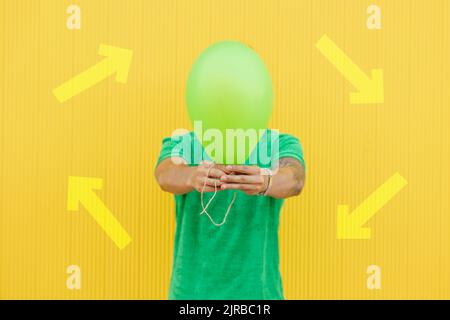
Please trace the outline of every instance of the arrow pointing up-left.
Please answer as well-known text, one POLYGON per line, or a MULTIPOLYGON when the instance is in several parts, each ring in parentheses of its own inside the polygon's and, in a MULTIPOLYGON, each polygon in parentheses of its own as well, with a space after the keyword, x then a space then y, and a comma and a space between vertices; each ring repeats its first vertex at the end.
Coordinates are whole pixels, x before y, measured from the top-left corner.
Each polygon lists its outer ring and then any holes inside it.
POLYGON ((68 195, 67 210, 72 211, 78 211, 80 203, 85 207, 87 211, 120 249, 124 248, 131 242, 131 238, 111 212, 94 192, 94 190, 102 190, 102 179, 96 178, 70 176, 68 182, 68 195))
POLYGON ((101 44, 99 48, 98 54, 105 57, 105 58, 93 66, 65 82, 53 90, 53 94, 61 103, 88 89, 93 86, 112 75, 116 73, 116 81, 120 83, 126 83, 127 81, 129 69, 131 63, 133 52, 132 50, 101 44))

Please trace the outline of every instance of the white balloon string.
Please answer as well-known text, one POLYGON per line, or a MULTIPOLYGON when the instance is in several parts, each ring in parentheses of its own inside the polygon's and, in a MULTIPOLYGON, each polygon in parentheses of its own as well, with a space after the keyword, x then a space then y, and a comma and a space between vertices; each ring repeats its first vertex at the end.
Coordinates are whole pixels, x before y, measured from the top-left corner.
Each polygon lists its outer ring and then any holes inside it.
POLYGON ((236 192, 234 192, 233 197, 228 207, 224 217, 221 223, 216 223, 207 211, 207 209, 215 197, 217 193, 217 181, 214 181, 214 193, 207 203, 208 204, 204 205, 204 191, 206 187, 208 177, 211 170, 214 166, 214 163, 212 163, 207 172, 206 178, 205 178, 201 193, 201 205, 203 210, 200 212, 200 216, 201 215, 205 213, 208 217, 211 222, 214 226, 219 227, 223 225, 226 221, 227 217, 236 198, 236 192))

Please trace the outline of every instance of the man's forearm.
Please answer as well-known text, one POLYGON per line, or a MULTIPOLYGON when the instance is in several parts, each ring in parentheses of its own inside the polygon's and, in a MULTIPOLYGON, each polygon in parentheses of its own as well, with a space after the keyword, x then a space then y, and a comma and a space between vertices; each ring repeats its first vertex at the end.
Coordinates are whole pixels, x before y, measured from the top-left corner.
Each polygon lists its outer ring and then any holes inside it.
POLYGON ((177 164, 169 162, 169 158, 165 163, 161 163, 158 167, 155 173, 156 178, 161 188, 165 191, 176 194, 184 194, 189 192, 193 190, 193 186, 191 185, 190 181, 194 168, 190 167, 186 164, 177 164))

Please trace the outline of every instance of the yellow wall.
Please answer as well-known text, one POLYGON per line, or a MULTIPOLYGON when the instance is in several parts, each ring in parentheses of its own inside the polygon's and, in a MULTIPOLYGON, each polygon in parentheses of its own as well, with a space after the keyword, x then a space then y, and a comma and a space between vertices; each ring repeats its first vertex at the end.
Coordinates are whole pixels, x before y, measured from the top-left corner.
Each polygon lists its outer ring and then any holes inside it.
POLYGON ((164 299, 168 290, 174 230, 173 197, 160 191, 152 175, 161 139, 177 128, 189 128, 184 102, 185 81, 193 60, 208 44, 225 39, 235 39, 250 44, 264 59, 274 80, 275 102, 271 126, 298 136, 302 141, 308 168, 307 184, 301 196, 287 201, 282 213, 280 232, 281 267, 286 297, 290 299, 319 298, 450 298, 449 109, 450 1, 375 0, 382 10, 382 30, 368 30, 366 25, 368 1, 296 0, 238 0, 46 1, 4 0, 0 5, 0 298, 119 298, 164 299), (61 104, 51 91, 66 80, 102 60, 97 53, 100 43, 133 50, 133 56, 127 84, 118 83, 111 77, 61 104), (314 46, 325 33, 368 75, 373 68, 383 68, 385 101, 381 104, 349 104, 349 94, 355 89, 314 46), (96 193, 132 238, 132 242, 121 251, 82 206, 78 212, 67 211, 68 176, 96 177, 102 179, 104 188, 96 193), (337 205, 348 204, 351 211, 397 172, 409 183, 366 223, 372 232, 370 240, 337 240, 337 205), (71 2, 81 7, 81 31, 66 28, 67 7, 71 2), (378 264, 382 273, 382 289, 368 291, 366 267, 378 264), (82 290, 68 290, 66 268, 70 265, 81 266, 82 290))

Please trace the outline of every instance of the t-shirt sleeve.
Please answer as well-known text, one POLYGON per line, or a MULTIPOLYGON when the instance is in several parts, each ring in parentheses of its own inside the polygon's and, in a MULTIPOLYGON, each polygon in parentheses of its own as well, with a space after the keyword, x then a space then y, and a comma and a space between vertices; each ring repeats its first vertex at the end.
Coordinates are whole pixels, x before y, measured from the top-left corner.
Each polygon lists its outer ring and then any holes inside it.
POLYGON ((168 158, 175 157, 180 157, 188 161, 186 158, 186 146, 190 144, 190 135, 181 135, 179 136, 171 137, 167 137, 162 140, 162 144, 160 153, 157 162, 156 167, 164 160, 168 158))
POLYGON ((300 142, 296 137, 289 135, 283 134, 285 135, 280 135, 279 140, 279 151, 277 155, 278 159, 290 157, 298 160, 302 165, 305 171, 306 167, 303 153, 303 149, 300 142))

